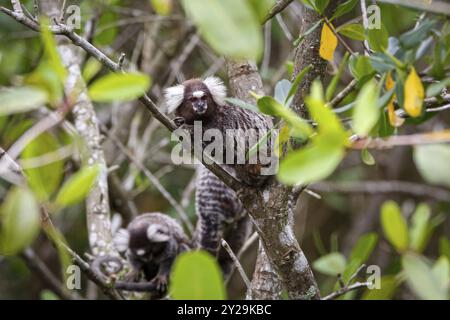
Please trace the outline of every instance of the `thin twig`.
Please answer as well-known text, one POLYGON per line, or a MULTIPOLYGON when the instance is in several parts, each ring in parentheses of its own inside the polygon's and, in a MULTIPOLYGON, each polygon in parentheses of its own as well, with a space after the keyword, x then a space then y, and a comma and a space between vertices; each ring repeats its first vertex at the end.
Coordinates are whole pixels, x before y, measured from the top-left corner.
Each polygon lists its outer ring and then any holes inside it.
POLYGON ((241 264, 229 245, 223 238, 221 241, 222 246, 227 252, 230 256, 233 261, 235 266, 240 274, 246 286, 247 290, 251 287, 250 280, 249 280, 241 264))
POLYGON ((411 195, 417 197, 425 197, 444 202, 450 202, 450 190, 444 188, 406 181, 389 180, 381 181, 363 181, 341 182, 333 182, 329 181, 316 183, 309 186, 310 189, 320 192, 324 192, 328 193, 332 192, 341 193, 351 193, 374 194, 378 194, 383 193, 390 194, 394 193, 411 195))
POLYGON ((321 299, 324 300, 332 300, 345 294, 351 291, 353 291, 362 288, 367 288, 367 287, 372 284, 370 282, 366 282, 360 283, 361 282, 357 282, 349 286, 344 287, 330 294, 323 298, 321 299))

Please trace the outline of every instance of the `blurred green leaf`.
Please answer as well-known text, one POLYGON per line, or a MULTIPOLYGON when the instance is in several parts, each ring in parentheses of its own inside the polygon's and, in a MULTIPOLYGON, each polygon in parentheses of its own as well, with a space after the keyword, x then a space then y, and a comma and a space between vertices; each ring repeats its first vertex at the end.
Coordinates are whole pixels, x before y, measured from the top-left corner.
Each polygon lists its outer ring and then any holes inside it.
POLYGON ((331 175, 345 156, 345 152, 341 142, 336 140, 335 136, 330 133, 316 136, 309 145, 299 150, 290 153, 282 160, 277 177, 281 182, 289 185, 306 184, 320 181, 331 175))
POLYGON ((172 0, 150 0, 152 6, 157 14, 165 16, 170 15, 171 11, 172 13, 173 4, 172 0))
POLYGON ((435 24, 435 22, 428 19, 419 24, 419 26, 414 28, 400 36, 399 40, 401 44, 405 49, 409 49, 413 48, 417 46, 428 37, 432 29, 435 24))
POLYGON ((354 109, 353 116, 353 129, 357 135, 363 137, 367 136, 377 123, 380 115, 380 112, 377 106, 378 101, 378 97, 379 91, 375 82, 374 81, 370 81, 363 87, 356 100, 356 105, 354 109))
POLYGON ((102 68, 103 65, 97 60, 93 58, 89 58, 86 63, 83 69, 82 74, 83 78, 87 84, 102 68))
MULTIPOLYGON (((39 201, 43 201, 48 200, 51 195, 56 191, 60 184, 64 173, 64 161, 59 160, 37 167, 29 168, 25 168, 26 177, 31 188, 39 201)), ((51 134, 47 132, 44 132, 28 144, 22 153, 22 158, 27 160, 40 157, 48 153, 53 152, 59 149, 60 145, 55 137, 51 134)))
POLYGON ((222 275, 219 267, 215 259, 206 252, 202 251, 194 251, 183 253, 176 259, 171 276, 170 292, 172 297, 176 300, 224 300, 226 296, 222 275))
POLYGON ((342 275, 343 282, 348 282, 353 274, 368 260, 374 249, 378 241, 378 235, 375 233, 369 233, 359 237, 361 238, 357 241, 352 250, 346 267, 342 275))
POLYGON ((0 99, 1 103, 0 110, 0 116, 4 116, 10 114, 26 112, 44 106, 48 99, 46 92, 38 88, 34 87, 17 87, 13 88, 0 88, 0 99))
POLYGON ((432 271, 431 267, 426 262, 423 257, 413 254, 408 253, 402 256, 402 263, 403 269, 410 287, 419 298, 426 300, 447 300, 447 294, 446 290, 443 290, 442 285, 439 280, 432 271))
POLYGON ((369 165, 367 166, 372 166, 376 164, 376 162, 373 156, 369 151, 368 149, 363 149, 361 152, 361 158, 364 164, 369 165))
POLYGON ((307 107, 312 119, 314 119, 318 126, 318 132, 325 134, 334 135, 334 143, 337 143, 338 146, 344 146, 348 144, 348 135, 340 120, 334 111, 326 105, 324 95, 322 84, 318 81, 314 81, 311 89, 311 93, 305 100, 307 107))
POLYGON ((185 0, 181 2, 187 14, 195 24, 206 41, 217 53, 236 58, 245 58, 255 60, 259 60, 262 54, 263 48, 263 39, 259 21, 257 16, 250 6, 248 2, 240 0, 229 0, 225 1, 217 0, 185 0))
POLYGON ((363 26, 361 24, 357 23, 347 24, 343 26, 338 28, 336 31, 341 34, 349 38, 354 40, 361 41, 365 40, 365 30, 363 26))
POLYGON ((346 53, 339 66, 338 70, 330 82, 326 90, 325 97, 326 102, 330 102, 332 99, 336 90, 337 86, 341 80, 344 69, 348 62, 349 55, 346 53))
POLYGON ((359 265, 358 267, 367 261, 376 245, 378 240, 378 235, 375 233, 369 233, 360 237, 360 238, 354 246, 350 255, 349 261, 357 261, 359 265))
POLYGON ((444 256, 446 256, 450 261, 450 242, 445 236, 441 236, 441 237, 439 240, 439 253, 444 256))
POLYGON ((33 194, 29 190, 22 188, 15 187, 8 192, 5 200, 0 208, 0 255, 13 255, 17 254, 31 244, 38 235, 40 226, 40 217, 38 204, 33 194))
POLYGON ((449 168, 450 156, 450 145, 439 144, 437 145, 423 145, 415 146, 414 151, 414 161, 418 170, 423 178, 429 183, 450 187, 450 172, 449 168))
POLYGON ((448 291, 448 287, 450 284, 450 263, 446 256, 441 256, 435 263, 432 268, 433 275, 437 278, 438 281, 441 285, 443 291, 448 291))
POLYGON ((89 88, 89 95, 93 101, 100 102, 107 102, 128 101, 136 99, 144 95, 149 88, 151 83, 150 77, 146 75, 138 73, 129 73, 125 74, 109 74, 95 81, 89 88))
POLYGON ((335 276, 342 273, 344 271, 346 264, 346 260, 342 253, 334 252, 321 257, 315 261, 314 261, 312 265, 315 270, 321 273, 331 276, 335 276))
POLYGON ((371 76, 376 72, 373 68, 370 60, 369 57, 362 55, 358 55, 356 56, 351 56, 349 62, 349 68, 352 74, 358 81, 362 81, 365 78, 371 76))
POLYGON ((427 89, 426 94, 427 97, 434 97, 441 94, 444 89, 450 86, 450 78, 447 78, 439 82, 431 84, 427 89))
POLYGON ((49 21, 45 18, 41 18, 40 22, 41 28, 41 33, 40 31, 42 41, 44 45, 45 56, 48 62, 52 69, 57 75, 60 82, 63 84, 67 76, 67 71, 62 62, 59 54, 57 48, 56 42, 53 35, 49 29, 49 21))
POLYGON ((271 8, 275 5, 276 1, 277 0, 245 0, 248 1, 252 8, 256 13, 259 19, 259 21, 263 21, 266 17, 271 8))
POLYGON ((383 52, 388 48, 389 36, 389 35, 385 26, 381 24, 381 28, 377 28, 369 29, 367 32, 367 39, 369 43, 371 49, 378 52, 383 52))
POLYGON ((396 202, 392 201, 387 201, 382 205, 381 212, 381 224, 386 238, 396 250, 400 252, 404 252, 408 247, 408 230, 406 221, 403 216, 400 208, 396 202))
POLYGON ((233 98, 230 97, 226 98, 226 101, 236 106, 246 109, 256 112, 259 112, 257 106, 250 103, 248 103, 237 98, 233 98))
POLYGON ((381 277, 381 289, 366 289, 362 297, 362 300, 391 300, 396 292, 398 285, 398 281, 395 276, 390 275, 381 277))
POLYGON ((356 5, 359 1, 357 0, 349 0, 345 2, 340 4, 339 4, 334 13, 330 19, 331 21, 348 13, 353 10, 356 5))
POLYGON ((88 166, 81 169, 66 181, 60 190, 57 196, 56 195, 55 203, 59 208, 63 208, 74 204, 79 202, 84 199, 94 184, 99 174, 101 169, 100 165, 96 165, 94 166, 88 166))
POLYGON ((310 66, 305 67, 296 77, 292 85, 284 103, 288 106, 290 105, 289 101, 293 98, 296 93, 301 82, 307 73, 312 69, 312 65, 308 65, 310 66))
POLYGON ((287 122, 291 126, 293 130, 295 130, 297 135, 301 136, 306 139, 314 132, 310 125, 296 114, 293 110, 286 107, 278 102, 272 97, 268 96, 264 96, 257 99, 257 105, 260 111, 266 115, 277 116, 281 118, 287 122))
POLYGON ((428 205, 421 203, 416 209, 412 217, 411 222, 411 226, 409 235, 410 241, 410 248, 420 253, 425 249, 429 236, 429 227, 430 209, 428 205))
POLYGON ((283 105, 287 105, 286 102, 289 93, 291 88, 292 88, 292 84, 289 80, 283 79, 276 83, 274 93, 274 97, 276 101, 283 105))
POLYGON ((45 289, 40 292, 40 299, 43 300, 60 300, 60 299, 53 291, 45 289))

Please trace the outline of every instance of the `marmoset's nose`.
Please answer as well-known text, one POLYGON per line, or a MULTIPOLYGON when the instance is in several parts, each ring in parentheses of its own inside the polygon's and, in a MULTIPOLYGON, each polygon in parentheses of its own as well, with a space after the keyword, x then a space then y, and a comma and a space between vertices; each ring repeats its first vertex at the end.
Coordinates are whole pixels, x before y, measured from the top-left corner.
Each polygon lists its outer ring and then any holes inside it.
POLYGON ((193 103, 193 105, 194 111, 198 114, 204 114, 206 112, 207 108, 207 102, 202 100, 199 100, 193 103))

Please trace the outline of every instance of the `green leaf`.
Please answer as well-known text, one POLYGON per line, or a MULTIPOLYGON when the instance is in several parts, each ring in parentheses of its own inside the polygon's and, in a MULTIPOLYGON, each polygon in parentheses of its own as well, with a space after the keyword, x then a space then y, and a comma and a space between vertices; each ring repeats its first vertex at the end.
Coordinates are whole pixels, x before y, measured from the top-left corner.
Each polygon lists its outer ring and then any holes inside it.
POLYGON ((372 166, 376 164, 376 162, 373 156, 369 151, 368 149, 363 149, 361 152, 361 158, 364 164, 369 165, 367 166, 372 166))
POLYGON ((165 16, 170 15, 170 14, 172 10, 173 4, 172 0, 150 0, 152 6, 157 14, 165 16))
POLYGON ((88 59, 83 69, 82 75, 85 82, 89 82, 94 76, 98 74, 98 73, 102 68, 103 65, 97 60, 93 58, 89 58, 91 59, 88 59))
POLYGON ((323 14, 329 3, 329 0, 310 0, 310 4, 312 4, 314 8, 318 13, 323 14))
POLYGON ((69 179, 66 181, 60 190, 56 198, 55 203, 59 208, 63 208, 74 204, 79 202, 85 198, 88 193, 92 188, 99 174, 101 169, 100 165, 91 166, 82 168, 69 179))
POLYGON ((265 19, 270 9, 275 5, 276 1, 277 0, 246 0, 250 5, 252 7, 253 11, 257 13, 258 17, 261 22, 265 19))
POLYGON ((383 230, 385 236, 389 242, 393 245, 396 250, 400 252, 404 252, 408 247, 408 231, 407 224, 404 218, 401 213, 399 206, 393 201, 388 201, 383 204, 381 211, 381 223, 383 230))
POLYGON ((310 66, 305 67, 296 77, 294 81, 286 98, 285 103, 287 105, 289 105, 288 102, 296 93, 299 86, 301 82, 307 73, 312 69, 312 65, 308 65, 310 66))
POLYGON ((354 109, 353 116, 353 129, 357 135, 363 137, 367 136, 377 123, 380 116, 379 110, 377 106, 378 99, 378 95, 379 91, 375 82, 374 81, 370 81, 363 87, 356 100, 356 105, 354 109))
POLYGON ((356 5, 359 1, 357 0, 349 0, 345 2, 340 4, 336 9, 334 14, 333 15, 330 20, 331 21, 348 13, 353 10, 356 5))
POLYGON ((374 74, 375 70, 373 69, 372 64, 369 57, 361 55, 357 55, 359 56, 351 56, 349 62, 349 68, 353 76, 359 81, 374 74))
POLYGON ((369 29, 367 32, 367 39, 369 43, 371 49, 378 52, 383 52, 388 48, 389 40, 389 35, 384 25, 381 25, 381 28, 377 28, 369 29))
POLYGON ((198 28, 201 34, 209 45, 218 53, 227 56, 235 58, 243 58, 255 60, 259 60, 263 50, 263 39, 259 21, 257 16, 252 9, 248 2, 240 0, 229 0, 225 1, 217 0, 185 0, 181 2, 187 14, 198 28))
POLYGON ((329 134, 316 136, 309 145, 299 150, 290 153, 282 160, 277 177, 281 182, 289 185, 306 184, 317 182, 326 178, 332 174, 344 157, 345 153, 344 148, 339 140, 336 144, 336 136, 329 134))
MULTIPOLYGON (((50 196, 54 193, 59 186, 63 177, 64 171, 64 162, 60 160, 37 167, 29 168, 25 168, 25 173, 29 184, 39 201, 43 201, 48 200, 50 196)), ((22 159, 26 160, 40 157, 48 153, 58 150, 60 146, 58 142, 54 136, 48 132, 44 132, 28 144, 22 153, 22 159)))
POLYGON ((416 209, 412 217, 411 222, 411 226, 409 235, 410 239, 410 247, 417 252, 420 253, 425 249, 429 236, 429 227, 430 209, 428 205, 424 204, 420 204, 416 209))
POLYGON ((357 242, 354 246, 351 252, 348 263, 342 275, 343 282, 348 282, 350 278, 357 270, 362 265, 368 260, 374 249, 378 241, 378 235, 375 233, 369 233, 362 236, 357 242))
POLYGON ((102 102, 128 101, 133 100, 145 94, 145 93, 149 88, 152 80, 146 75, 138 73, 129 73, 127 74, 110 74, 95 81, 89 88, 89 95, 93 101, 102 102))
POLYGON ((323 256, 315 261, 314 261, 312 265, 315 270, 321 273, 331 276, 335 276, 342 273, 344 271, 346 264, 346 258, 340 253, 334 252, 327 255, 323 256))
POLYGON ((313 132, 313 130, 309 124, 301 118, 292 110, 284 106, 278 102, 272 97, 268 96, 264 96, 257 99, 257 105, 260 111, 265 114, 273 116, 277 116, 281 118, 287 122, 297 134, 307 139, 313 132))
POLYGON ((439 240, 439 252, 440 254, 446 256, 450 261, 450 241, 444 236, 442 236, 439 240))
POLYGON ((450 78, 447 78, 437 83, 431 84, 427 89, 426 94, 428 98, 433 97, 440 95, 443 90, 449 86, 450 86, 450 78))
POLYGON ((338 28, 336 31, 341 34, 349 38, 354 40, 361 41, 365 40, 365 31, 364 27, 360 24, 358 23, 354 23, 356 24, 347 24, 343 26, 338 28))
POLYGON ((393 298, 396 291, 398 287, 398 281, 395 276, 389 275, 381 277, 380 283, 381 287, 380 289, 367 289, 362 296, 362 300, 390 300, 393 298))
POLYGON ((0 116, 3 116, 12 114, 25 112, 36 109, 43 106, 48 100, 46 92, 38 88, 34 87, 17 87, 15 88, 0 88, 0 99, 1 103, 0 110, 0 116))
POLYGON ((40 22, 41 26, 41 33, 40 31, 42 41, 44 45, 44 52, 46 59, 54 72, 58 75, 58 78, 61 83, 64 83, 67 75, 67 71, 62 62, 59 54, 57 48, 56 42, 52 33, 50 32, 49 27, 50 24, 46 18, 42 18, 40 22))
POLYGON ((425 40, 430 34, 432 29, 436 22, 427 19, 420 24, 416 29, 416 27, 407 32, 400 36, 399 40, 401 44, 404 49, 411 49, 417 46, 425 40))
POLYGON ((357 261, 359 265, 358 267, 367 261, 376 245, 378 240, 378 235, 375 233, 369 233, 362 236, 357 242, 353 248, 351 253, 349 261, 357 261))
POLYGON ((335 75, 334 75, 327 88, 325 96, 326 101, 329 102, 332 100, 338 84, 341 80, 343 71, 344 71, 344 67, 347 65, 349 56, 347 52, 339 66, 338 70, 335 75))
POLYGON ((255 112, 259 112, 258 108, 254 105, 246 102, 237 98, 226 97, 226 101, 229 103, 242 108, 250 110, 255 112))
POLYGON ((8 194, 0 209, 0 255, 15 255, 24 249, 32 243, 38 235, 40 226, 40 219, 38 203, 31 192, 27 189, 14 187, 8 194))
POLYGON ((448 286, 450 283, 450 263, 446 256, 441 256, 435 263, 432 268, 433 275, 438 279, 438 281, 441 285, 443 291, 447 291, 448 290, 448 286))
POLYGON ((416 146, 414 149, 414 161, 418 170, 423 178, 429 183, 450 187, 450 169, 448 171, 450 159, 450 145, 439 144, 437 145, 426 145, 416 146))
POLYGON ((410 287, 419 298, 426 300, 447 300, 447 294, 446 290, 443 290, 442 285, 432 271, 429 265, 425 261, 423 257, 409 253, 402 256, 402 265, 408 283, 410 287))
POLYGON ((276 84, 274 93, 274 97, 276 101, 283 105, 287 105, 285 102, 287 101, 288 95, 292 87, 292 83, 289 80, 283 79, 276 84))
POLYGON ((219 267, 215 259, 210 255, 203 251, 194 251, 183 253, 176 259, 171 276, 170 291, 172 297, 176 300, 224 300, 226 296, 222 275, 219 267))
POLYGON ((43 300, 60 300, 60 299, 53 291, 45 289, 40 292, 40 299, 43 300))
POLYGON ((326 134, 329 136, 333 135, 335 136, 333 139, 336 144, 337 142, 339 146, 344 146, 348 144, 348 136, 346 131, 335 112, 330 108, 326 104, 324 100, 324 96, 322 84, 318 81, 314 81, 311 90, 311 94, 305 100, 309 112, 312 118, 314 119, 318 126, 318 132, 326 134))

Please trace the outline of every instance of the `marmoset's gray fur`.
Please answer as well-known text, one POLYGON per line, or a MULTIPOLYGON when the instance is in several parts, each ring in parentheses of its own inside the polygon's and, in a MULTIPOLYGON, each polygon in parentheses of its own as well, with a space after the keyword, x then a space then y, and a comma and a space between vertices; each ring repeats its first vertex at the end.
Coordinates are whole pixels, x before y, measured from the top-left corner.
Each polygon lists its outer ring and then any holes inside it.
POLYGON ((114 238, 114 244, 119 252, 126 252, 127 257, 133 269, 127 278, 136 281, 143 275, 146 280, 154 283, 158 293, 162 296, 166 292, 172 265, 177 255, 182 252, 190 249, 190 242, 179 223, 174 219, 165 214, 159 213, 145 213, 132 220, 126 229, 120 229, 114 238))
MULTIPOLYGON (((226 279, 230 274, 233 263, 227 252, 220 248, 221 238, 225 239, 229 244, 232 250, 237 254, 247 238, 251 228, 249 218, 235 192, 228 187, 211 172, 202 166, 199 171, 196 183, 196 212, 198 216, 197 227, 194 236, 194 246, 208 251, 217 257, 226 279)), ((257 143, 273 126, 272 119, 256 112, 236 106, 226 102, 226 89, 222 81, 214 76, 204 80, 198 79, 192 79, 174 87, 166 89, 165 94, 169 112, 174 112, 176 117, 175 123, 191 131, 194 121, 201 121, 203 131, 210 129, 218 129, 224 136, 227 129, 239 129, 245 132, 253 129, 257 134, 257 139, 252 142, 257 143)), ((228 163, 224 166, 240 181, 253 186, 258 186, 266 182, 267 176, 261 175, 261 170, 265 165, 257 158, 256 163, 248 161, 244 163, 228 163)), ((245 155, 252 146, 248 141, 244 141, 245 155)), ((268 151, 271 152, 271 138, 267 139, 268 151)), ((242 145, 242 141, 238 142, 233 146, 242 145)), ((239 135, 233 138, 239 141, 239 135)))

